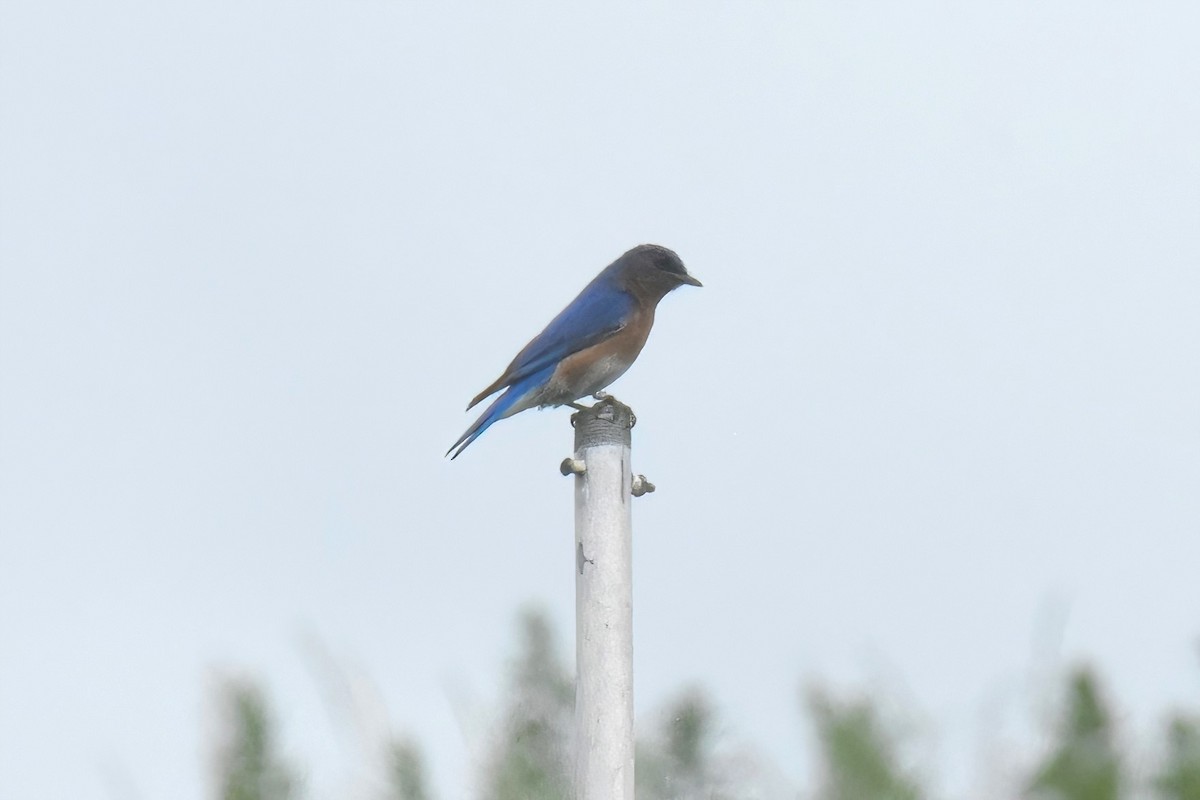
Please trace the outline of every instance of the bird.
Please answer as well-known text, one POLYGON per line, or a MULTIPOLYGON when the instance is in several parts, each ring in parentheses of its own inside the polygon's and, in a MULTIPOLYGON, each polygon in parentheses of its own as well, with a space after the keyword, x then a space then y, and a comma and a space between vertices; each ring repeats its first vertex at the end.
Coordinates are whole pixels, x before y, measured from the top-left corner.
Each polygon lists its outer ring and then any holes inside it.
POLYGON ((452 461, 494 423, 528 409, 567 405, 583 410, 575 401, 597 394, 627 371, 643 349, 654 321, 657 305, 666 295, 683 284, 701 288, 701 282, 689 274, 679 256, 669 248, 644 243, 629 250, 604 269, 552 321, 519 352, 501 375, 470 401, 467 411, 498 391, 504 390, 446 452, 452 461))

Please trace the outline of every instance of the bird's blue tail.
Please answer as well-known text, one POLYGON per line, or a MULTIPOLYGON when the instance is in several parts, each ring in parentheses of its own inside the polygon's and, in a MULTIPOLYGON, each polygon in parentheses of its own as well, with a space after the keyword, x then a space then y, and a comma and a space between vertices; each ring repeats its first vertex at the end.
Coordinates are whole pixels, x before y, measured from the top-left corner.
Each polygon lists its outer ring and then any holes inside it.
POLYGON ((547 382, 557 366, 557 363, 524 378, 511 386, 493 402, 450 448, 446 453, 452 460, 462 453, 468 446, 494 423, 529 407, 523 403, 547 382))

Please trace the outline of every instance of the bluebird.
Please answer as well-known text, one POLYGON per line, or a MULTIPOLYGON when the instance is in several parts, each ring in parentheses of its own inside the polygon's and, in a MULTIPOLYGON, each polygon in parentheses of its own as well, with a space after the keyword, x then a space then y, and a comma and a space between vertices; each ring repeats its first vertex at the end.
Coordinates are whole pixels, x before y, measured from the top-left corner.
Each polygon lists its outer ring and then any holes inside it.
POLYGON ((700 287, 702 283, 688 273, 677 254, 662 246, 645 244, 632 248, 599 273, 580 294, 516 355, 502 375, 470 401, 467 410, 501 389, 505 390, 446 452, 455 458, 494 423, 530 408, 567 405, 580 408, 574 401, 598 393, 626 372, 640 353, 647 340, 658 303, 668 293, 683 284, 700 287))

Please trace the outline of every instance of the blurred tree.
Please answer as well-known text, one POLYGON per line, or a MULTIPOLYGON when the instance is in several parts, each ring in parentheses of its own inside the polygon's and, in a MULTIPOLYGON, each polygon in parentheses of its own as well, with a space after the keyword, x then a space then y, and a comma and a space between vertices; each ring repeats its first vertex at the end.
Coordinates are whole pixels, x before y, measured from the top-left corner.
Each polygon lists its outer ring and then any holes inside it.
POLYGON ((1117 800, 1122 790, 1120 761, 1114 746, 1111 716, 1098 689, 1096 680, 1090 669, 1080 668, 1070 675, 1067 702, 1057 735, 1058 740, 1028 786, 1026 797, 1041 800, 1117 800))
POLYGON ((823 781, 817 796, 823 800, 916 800, 924 794, 913 779, 903 773, 896 763, 894 737, 884 727, 875 706, 868 700, 837 702, 818 689, 809 695, 809 706, 815 720, 823 764, 823 781))
POLYGON ((507 707, 503 715, 499 735, 485 780, 484 797, 488 800, 565 800, 570 794, 570 753, 567 744, 571 739, 574 705, 574 682, 558 654, 558 647, 548 619, 539 611, 525 611, 520 619, 521 639, 519 654, 513 665, 507 707))
POLYGON ((637 796, 646 800, 716 800, 725 797, 722 777, 713 763, 713 711, 705 694, 697 689, 690 689, 682 694, 670 707, 658 736, 649 742, 639 743, 636 767, 637 796))
POLYGON ((407 740, 393 741, 389 750, 390 784, 393 790, 390 796, 396 800, 429 800, 430 796, 426 787, 426 783, 424 763, 419 750, 414 742, 407 740))
POLYGON ((1158 795, 1166 800, 1200 800, 1200 720, 1178 715, 1169 722, 1167 741, 1167 750, 1165 762, 1155 784, 1158 795))
MULTIPOLYGON (((485 800, 565 800, 570 796, 574 682, 560 656, 550 621, 541 612, 525 611, 519 618, 520 641, 510 668, 506 704, 479 784, 485 800)), ((790 789, 754 789, 754 780, 764 774, 753 769, 738 774, 736 760, 716 758, 715 714, 707 695, 693 687, 675 698, 654 736, 638 743, 636 783, 639 800, 722 800, 742 796, 783 796, 790 789)), ((807 698, 817 731, 821 774, 816 800, 918 800, 926 794, 916 779, 897 763, 897 740, 869 698, 839 701, 816 689, 807 698)), ((1092 671, 1082 668, 1071 673, 1054 743, 1020 793, 1027 800, 1119 800, 1127 791, 1109 710, 1092 671)), ((260 689, 251 683, 230 681, 221 687, 220 704, 224 713, 215 782, 218 800, 292 800, 300 795, 300 785, 291 766, 281 761, 267 704, 260 689)), ((1177 715, 1170 720, 1166 741, 1167 751, 1152 786, 1160 800, 1200 800, 1200 717, 1177 715)), ((413 741, 404 739, 388 743, 386 797, 390 800, 430 800, 422 753, 413 741)), ((369 797, 379 796, 379 784, 373 784, 369 797)))
POLYGON ((217 757, 217 776, 220 800, 286 800, 294 795, 297 780, 275 752, 276 746, 273 728, 262 692, 257 687, 247 683, 230 682, 222 690, 227 717, 226 742, 217 757))

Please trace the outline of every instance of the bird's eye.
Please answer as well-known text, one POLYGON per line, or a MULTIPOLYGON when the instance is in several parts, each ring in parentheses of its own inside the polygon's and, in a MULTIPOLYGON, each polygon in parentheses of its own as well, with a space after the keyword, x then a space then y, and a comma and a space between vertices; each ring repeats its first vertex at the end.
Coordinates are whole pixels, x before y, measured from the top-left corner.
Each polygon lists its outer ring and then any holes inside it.
POLYGON ((662 257, 656 261, 656 267, 666 272, 678 275, 685 274, 684 268, 682 264, 679 260, 668 257, 662 257))

